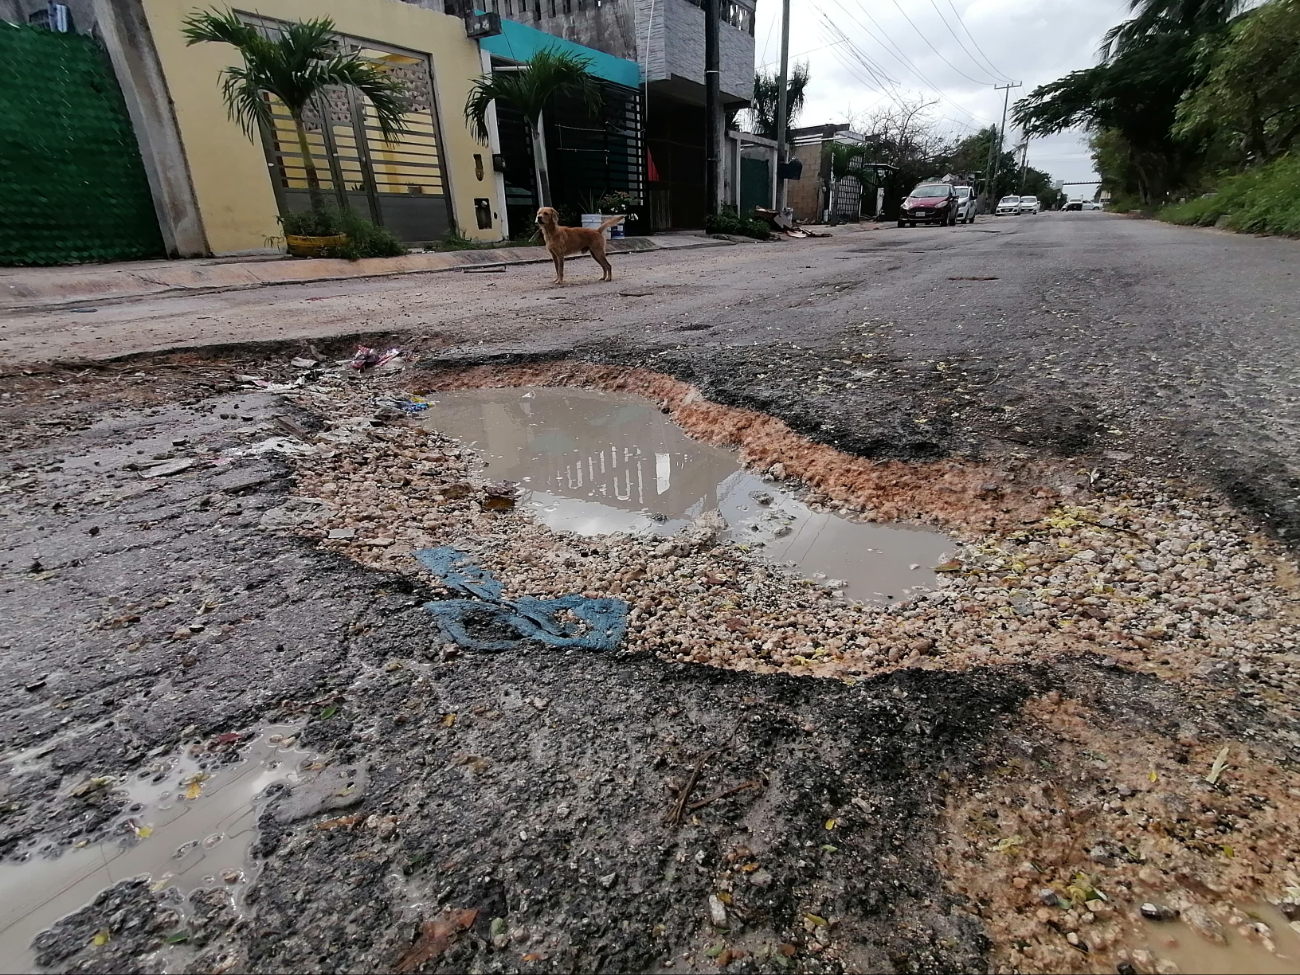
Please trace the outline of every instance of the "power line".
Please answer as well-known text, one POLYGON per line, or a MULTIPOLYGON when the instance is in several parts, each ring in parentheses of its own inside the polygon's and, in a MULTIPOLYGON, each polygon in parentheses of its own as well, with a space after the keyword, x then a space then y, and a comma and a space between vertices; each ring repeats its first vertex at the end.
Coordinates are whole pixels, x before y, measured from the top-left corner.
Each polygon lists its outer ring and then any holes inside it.
MULTIPOLYGON (((866 8, 860 0, 855 0, 856 5, 881 35, 879 37, 839 0, 833 0, 855 24, 874 40, 896 61, 941 99, 977 123, 990 121, 979 117, 944 94, 942 89, 931 80, 909 59, 896 42, 892 40, 866 8)), ((827 16, 822 10, 823 16, 827 16)))
POLYGON ((957 10, 952 0, 947 0, 948 5, 952 9, 955 16, 964 33, 968 36, 976 49, 996 75, 1007 81, 1012 80, 1005 72, 1001 72, 982 49, 973 35, 965 23, 961 15, 957 10))
MULTIPOLYGON (((766 55, 776 21, 774 17, 769 24, 769 29, 765 40, 762 57, 766 58, 766 55)), ((759 65, 759 67, 766 66, 767 61, 763 65, 759 65)))
MULTIPOLYGON (((987 73, 987 69, 982 65, 973 57, 949 22, 947 16, 942 13, 935 0, 928 0, 942 22, 962 52, 967 55, 975 66, 980 70, 987 73)), ((999 75, 995 73, 990 76, 993 82, 1000 80, 999 75)))
MULTIPOLYGON (((805 56, 809 54, 818 52, 834 45, 845 43, 847 39, 841 39, 822 45, 818 47, 794 54, 788 56, 792 59, 805 56)), ((766 61, 756 66, 760 69, 769 65, 778 63, 778 60, 766 61)))
POLYGON ((947 65, 963 77, 978 85, 985 86, 987 82, 972 77, 959 69, 938 50, 924 33, 920 31, 898 2, 898 0, 892 0, 894 5, 917 34, 934 53, 947 65))

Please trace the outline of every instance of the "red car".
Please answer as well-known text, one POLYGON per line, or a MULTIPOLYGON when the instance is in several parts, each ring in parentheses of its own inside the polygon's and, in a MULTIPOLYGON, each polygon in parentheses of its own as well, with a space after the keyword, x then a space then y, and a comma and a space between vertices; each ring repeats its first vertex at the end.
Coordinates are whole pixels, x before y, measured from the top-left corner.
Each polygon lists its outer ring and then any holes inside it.
POLYGON ((899 211, 898 226, 915 226, 919 223, 940 223, 951 226, 956 224, 958 201, 954 187, 946 183, 922 183, 915 187, 904 201, 899 211))

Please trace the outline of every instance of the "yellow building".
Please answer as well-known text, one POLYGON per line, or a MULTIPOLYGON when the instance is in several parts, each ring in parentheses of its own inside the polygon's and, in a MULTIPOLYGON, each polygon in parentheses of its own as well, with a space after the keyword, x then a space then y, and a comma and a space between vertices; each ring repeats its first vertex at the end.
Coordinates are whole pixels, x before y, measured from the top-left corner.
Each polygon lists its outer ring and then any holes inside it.
MULTIPOLYGON (((411 103, 406 132, 390 144, 379 133, 368 104, 345 91, 334 92, 308 116, 310 152, 327 196, 384 225, 408 242, 440 239, 453 228, 472 238, 495 241, 503 236, 490 149, 476 142, 465 125, 462 111, 472 82, 482 71, 478 42, 468 38, 463 20, 398 0, 258 0, 245 6, 234 0, 234 10, 273 31, 277 23, 327 16, 333 19, 342 44, 383 65, 406 82, 411 103)), ((182 29, 187 15, 212 6, 191 0, 93 0, 101 29, 132 113, 169 250, 176 255, 256 253, 278 249, 283 234, 277 219, 281 211, 306 207, 306 175, 294 128, 281 106, 274 128, 251 142, 228 117, 219 86, 222 68, 241 63, 234 48, 211 42, 188 47, 182 29)))

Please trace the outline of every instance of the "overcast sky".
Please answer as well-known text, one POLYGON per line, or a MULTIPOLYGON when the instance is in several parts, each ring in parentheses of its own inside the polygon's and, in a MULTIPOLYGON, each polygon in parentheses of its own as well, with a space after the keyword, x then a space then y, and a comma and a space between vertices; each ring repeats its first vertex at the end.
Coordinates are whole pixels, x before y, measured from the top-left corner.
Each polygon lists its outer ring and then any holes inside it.
MULTIPOLYGON (((1068 72, 1093 65, 1103 32, 1126 18, 1125 0, 796 0, 791 0, 790 61, 809 61, 811 77, 807 101, 796 125, 843 122, 850 113, 865 114, 895 97, 941 99, 930 112, 943 132, 959 137, 1001 119, 1004 92, 994 92, 992 85, 1009 80, 1025 83, 1011 93, 1012 100, 1068 72), (849 39, 836 44, 836 28, 849 39)), ((1069 181, 1096 178, 1087 149, 1079 134, 1067 133, 1030 142, 1029 164, 1069 181)), ((779 68, 781 0, 757 0, 755 61, 765 71, 779 68)))

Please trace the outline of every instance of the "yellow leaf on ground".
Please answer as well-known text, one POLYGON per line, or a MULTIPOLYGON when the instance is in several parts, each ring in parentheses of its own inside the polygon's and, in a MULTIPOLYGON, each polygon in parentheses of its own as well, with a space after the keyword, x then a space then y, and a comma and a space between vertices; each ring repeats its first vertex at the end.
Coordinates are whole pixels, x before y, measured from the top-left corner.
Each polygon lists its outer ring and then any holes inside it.
POLYGON ((192 781, 186 789, 185 798, 188 800, 194 800, 198 798, 202 791, 202 783, 199 781, 192 781))
POLYGON ((101 929, 95 933, 92 939, 92 944, 97 947, 101 947, 107 944, 111 939, 111 933, 106 929, 101 929))
POLYGON ((136 835, 142 839, 147 839, 153 834, 153 826, 142 826, 136 828, 136 835))

